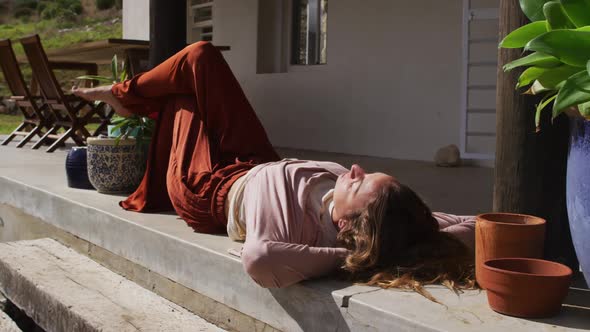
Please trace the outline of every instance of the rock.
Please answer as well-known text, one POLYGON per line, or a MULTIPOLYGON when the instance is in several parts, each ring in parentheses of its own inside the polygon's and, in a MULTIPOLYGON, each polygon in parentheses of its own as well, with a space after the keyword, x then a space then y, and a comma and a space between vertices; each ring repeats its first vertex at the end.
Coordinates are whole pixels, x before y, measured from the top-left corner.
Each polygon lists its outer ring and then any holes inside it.
POLYGON ((8 315, 1 311, 0 312, 0 331, 7 332, 22 332, 22 331, 16 324, 8 315))
POLYGON ((461 160, 459 148, 453 144, 440 148, 436 153, 434 159, 435 164, 440 167, 456 167, 461 165, 461 160))

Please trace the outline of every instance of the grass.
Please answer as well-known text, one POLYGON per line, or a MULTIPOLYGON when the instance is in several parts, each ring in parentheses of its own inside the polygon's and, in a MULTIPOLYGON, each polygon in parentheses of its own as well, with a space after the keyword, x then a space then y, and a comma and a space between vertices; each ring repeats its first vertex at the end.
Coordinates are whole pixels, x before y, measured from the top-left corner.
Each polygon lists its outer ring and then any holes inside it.
MULTIPOLYGON (((16 56, 19 57, 24 55, 24 50, 17 40, 22 37, 34 34, 39 34, 41 38, 43 45, 46 50, 57 49, 66 47, 80 43, 111 38, 121 38, 122 34, 122 27, 121 20, 114 23, 110 19, 101 21, 92 19, 82 19, 79 27, 73 28, 67 30, 59 29, 60 22, 53 20, 44 20, 36 22, 0 25, 0 36, 13 40, 13 45, 16 56)), ((83 73, 75 73, 71 71, 55 71, 58 80, 64 89, 69 89, 73 78, 81 75, 83 73)), ((26 82, 30 82, 32 75, 30 67, 26 64, 22 64, 21 69, 26 82)), ((0 72, 0 97, 9 95, 8 88, 5 83, 3 77, 0 72)), ((100 75, 109 71, 108 66, 99 66, 100 75)))
MULTIPOLYGON (((76 22, 70 23, 57 20, 42 20, 35 22, 14 21, 8 24, 0 24, 0 33, 1 39, 8 38, 12 40, 15 53, 17 57, 24 56, 24 51, 17 39, 34 34, 39 34, 45 50, 64 48, 79 43, 122 37, 122 25, 119 12, 117 13, 119 20, 113 22, 113 17, 100 19, 96 18, 83 17, 76 22)), ((20 122, 21 116, 0 114, 0 134, 9 134, 20 122)), ((56 76, 62 87, 66 92, 71 87, 74 78, 85 73, 73 71, 55 71, 56 76)), ((0 103, 3 96, 11 95, 0 70, 0 103)), ((23 64, 21 70, 27 83, 31 81, 32 74, 29 65, 23 64)), ((109 65, 99 67, 99 74, 106 75, 109 71, 109 65)))
MULTIPOLYGON (((79 43, 105 39, 110 38, 121 38, 122 34, 122 28, 121 19, 113 24, 111 19, 103 20, 84 18, 79 23, 75 23, 76 26, 71 28, 60 28, 63 24, 56 19, 48 20, 42 20, 38 22, 17 22, 10 24, 4 24, 0 25, 0 35, 4 38, 12 39, 13 41, 28 35, 39 34, 41 38, 43 45, 46 50, 61 48, 79 43)), ((14 49, 17 57, 24 54, 22 47, 19 43, 14 42, 14 49)))
POLYGON ((22 116, 14 115, 0 114, 0 135, 7 135, 11 133, 22 121, 23 117, 22 116))
MULTIPOLYGON (((19 115, 0 114, 0 135, 7 135, 11 133, 22 121, 23 117, 19 115)), ((85 127, 92 133, 98 126, 98 124, 90 124, 85 127)), ((63 129, 58 131, 59 132, 63 132, 63 129)))

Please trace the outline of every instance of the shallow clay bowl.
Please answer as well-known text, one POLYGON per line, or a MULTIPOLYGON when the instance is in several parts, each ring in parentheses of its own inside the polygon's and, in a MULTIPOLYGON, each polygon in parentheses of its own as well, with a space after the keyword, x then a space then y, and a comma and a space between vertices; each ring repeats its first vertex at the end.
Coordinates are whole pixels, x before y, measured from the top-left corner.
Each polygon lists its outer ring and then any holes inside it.
POLYGON ((572 270, 567 266, 546 260, 526 258, 502 258, 484 261, 481 278, 487 291, 488 303, 493 310, 503 314, 520 317, 535 318, 549 317, 559 313, 563 301, 568 292, 571 280, 572 270))

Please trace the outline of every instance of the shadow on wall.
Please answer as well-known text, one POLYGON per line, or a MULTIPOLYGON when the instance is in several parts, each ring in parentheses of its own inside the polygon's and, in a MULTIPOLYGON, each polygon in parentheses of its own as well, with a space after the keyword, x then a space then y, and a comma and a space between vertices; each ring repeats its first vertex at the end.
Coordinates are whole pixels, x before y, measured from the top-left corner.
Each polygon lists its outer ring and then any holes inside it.
POLYGON ((350 286, 350 283, 332 280, 326 280, 319 282, 306 282, 286 288, 280 289, 268 289, 277 302, 299 326, 302 331, 328 331, 349 332, 351 331, 343 316, 340 306, 332 296, 333 291, 339 290, 350 286))

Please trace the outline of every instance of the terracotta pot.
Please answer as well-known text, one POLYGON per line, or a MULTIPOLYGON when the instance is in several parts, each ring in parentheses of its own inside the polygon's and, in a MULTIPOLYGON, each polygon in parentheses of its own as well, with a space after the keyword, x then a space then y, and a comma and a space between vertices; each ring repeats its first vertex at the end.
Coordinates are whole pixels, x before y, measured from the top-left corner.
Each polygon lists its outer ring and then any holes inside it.
POLYGON ((509 257, 542 258, 545 233, 545 220, 541 218, 528 215, 505 213, 488 213, 477 216, 476 221, 476 279, 482 288, 486 288, 485 282, 481 281, 479 277, 483 264, 486 260, 498 258, 509 257))
POLYGON ((567 294, 571 281, 572 270, 565 265, 545 260, 525 258, 504 258, 485 261, 480 276, 487 286, 488 303, 493 310, 503 314, 520 317, 535 318, 549 317, 559 313, 563 301, 567 294))

